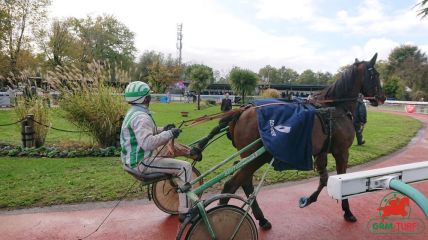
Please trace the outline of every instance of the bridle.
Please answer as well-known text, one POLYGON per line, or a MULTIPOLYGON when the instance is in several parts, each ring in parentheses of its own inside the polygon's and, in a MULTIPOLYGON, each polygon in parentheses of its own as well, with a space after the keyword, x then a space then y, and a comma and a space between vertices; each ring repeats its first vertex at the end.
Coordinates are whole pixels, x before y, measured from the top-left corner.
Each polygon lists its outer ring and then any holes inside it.
POLYGON ((368 88, 373 89, 374 89, 375 93, 373 97, 366 97, 363 99, 379 101, 377 100, 380 99, 380 96, 378 95, 379 91, 379 87, 378 80, 379 74, 376 69, 372 66, 369 67, 367 63, 365 63, 366 70, 365 73, 364 86, 368 86, 368 88))

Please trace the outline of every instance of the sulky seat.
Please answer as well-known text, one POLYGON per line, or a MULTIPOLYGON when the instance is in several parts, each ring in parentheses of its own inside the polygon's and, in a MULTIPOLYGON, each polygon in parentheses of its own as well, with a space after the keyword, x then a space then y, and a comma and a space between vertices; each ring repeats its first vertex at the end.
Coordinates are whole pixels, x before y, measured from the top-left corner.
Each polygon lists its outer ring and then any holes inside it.
POLYGON ((149 174, 142 173, 137 170, 133 169, 126 165, 123 165, 123 169, 135 178, 140 181, 146 183, 150 183, 159 181, 171 178, 171 174, 161 173, 147 173, 149 174))

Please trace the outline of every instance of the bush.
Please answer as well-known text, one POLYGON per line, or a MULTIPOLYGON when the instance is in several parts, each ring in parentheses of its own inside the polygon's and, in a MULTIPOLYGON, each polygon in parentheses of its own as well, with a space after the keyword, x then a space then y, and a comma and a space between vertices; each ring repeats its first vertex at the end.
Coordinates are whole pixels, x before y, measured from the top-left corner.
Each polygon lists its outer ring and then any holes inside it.
POLYGON ((262 97, 265 98, 280 98, 281 93, 277 90, 276 89, 272 89, 268 88, 270 89, 263 90, 261 94, 262 97))
MULTIPOLYGON (((92 135, 99 145, 103 147, 111 146, 115 145, 115 136, 117 128, 120 127, 121 122, 119 120, 125 113, 127 106, 121 94, 122 90, 108 85, 107 82, 110 78, 111 71, 105 65, 95 62, 89 66, 90 72, 84 74, 78 69, 74 67, 69 67, 57 68, 57 72, 50 72, 47 79, 51 85, 58 89, 61 93, 60 106, 66 113, 65 117, 81 129, 86 130, 92 135)), ((124 82, 124 77, 116 76, 122 82, 124 82)), ((121 72, 117 70, 114 72, 121 72)))
POLYGON ((38 148, 23 148, 19 146, 4 146, 0 148, 0 156, 21 157, 37 157, 60 158, 64 158, 87 157, 92 156, 99 157, 103 157, 120 156, 120 149, 115 147, 99 148, 64 148, 52 147, 46 148, 42 147, 38 148))

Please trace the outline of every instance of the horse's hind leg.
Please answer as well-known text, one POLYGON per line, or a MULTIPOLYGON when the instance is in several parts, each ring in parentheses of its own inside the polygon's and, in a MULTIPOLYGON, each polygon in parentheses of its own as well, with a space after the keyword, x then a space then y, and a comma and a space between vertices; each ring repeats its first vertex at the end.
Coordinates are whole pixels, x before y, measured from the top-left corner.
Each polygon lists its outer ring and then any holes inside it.
MULTIPOLYGON (((333 153, 334 158, 335 156, 336 164, 336 168, 337 174, 342 174, 346 173, 348 159, 349 155, 349 151, 345 151, 338 154, 333 153)), ((352 213, 350 209, 348 199, 344 199, 343 201, 342 199, 342 209, 344 212, 344 219, 349 222, 356 222, 357 220, 355 216, 352 213)))
POLYGON ((314 202, 316 202, 319 195, 323 188, 327 185, 328 177, 328 172, 326 168, 327 164, 327 154, 324 154, 324 153, 317 156, 315 161, 316 165, 316 168, 320 176, 319 185, 316 191, 311 194, 310 197, 301 197, 299 201, 299 208, 303 208, 309 205, 314 202))
MULTIPOLYGON (((272 226, 270 222, 265 218, 263 213, 259 206, 257 201, 255 197, 251 207, 253 212, 254 217, 259 221, 259 224, 262 229, 266 230, 271 229, 272 226)), ((242 186, 247 198, 254 192, 254 186, 252 181, 252 177, 248 177, 246 181, 244 182, 242 186)))
MULTIPOLYGON (((269 155, 263 155, 258 158, 254 160, 245 167, 240 170, 234 175, 225 183, 223 188, 222 193, 235 193, 238 188, 242 186, 245 193, 248 197, 254 191, 254 187, 252 183, 252 179, 254 172, 267 162, 267 159, 270 159, 272 157, 269 155)), ((264 229, 271 229, 271 223, 265 218, 263 213, 258 204, 257 201, 254 201, 252 208, 255 218, 259 221, 259 225, 264 229)), ((219 204, 227 204, 230 199, 221 199, 219 204)))

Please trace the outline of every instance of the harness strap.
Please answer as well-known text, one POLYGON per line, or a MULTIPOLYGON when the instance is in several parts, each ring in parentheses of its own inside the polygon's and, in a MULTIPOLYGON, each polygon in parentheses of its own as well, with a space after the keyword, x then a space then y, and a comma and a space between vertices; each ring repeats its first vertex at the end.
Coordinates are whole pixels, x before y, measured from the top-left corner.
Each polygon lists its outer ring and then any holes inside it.
POLYGON ((327 111, 323 110, 318 110, 316 111, 316 115, 319 119, 320 120, 323 133, 327 135, 327 137, 323 144, 323 145, 320 151, 316 154, 313 155, 316 157, 320 155, 320 154, 325 153, 329 151, 331 147, 332 131, 332 121, 333 117, 332 116, 332 112, 335 111, 331 108, 327 108, 327 111), (327 114, 328 112, 328 116, 326 116, 327 114))

